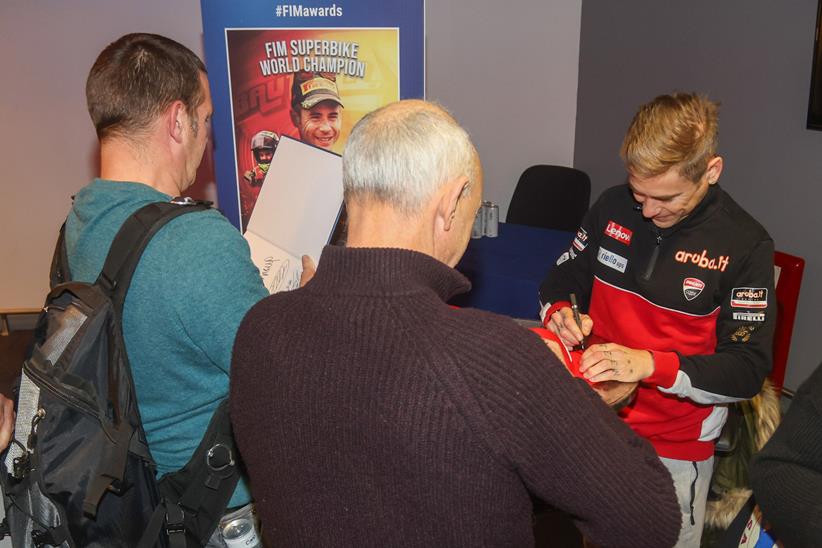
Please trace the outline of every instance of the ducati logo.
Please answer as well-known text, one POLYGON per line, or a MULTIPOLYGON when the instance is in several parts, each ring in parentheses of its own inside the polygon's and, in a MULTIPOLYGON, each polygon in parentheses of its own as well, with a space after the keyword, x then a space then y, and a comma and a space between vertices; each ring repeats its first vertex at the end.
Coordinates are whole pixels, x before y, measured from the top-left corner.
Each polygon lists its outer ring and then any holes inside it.
POLYGON ((694 278, 686 278, 683 282, 683 291, 685 298, 689 301, 693 300, 700 295, 705 286, 704 282, 698 279, 694 278))

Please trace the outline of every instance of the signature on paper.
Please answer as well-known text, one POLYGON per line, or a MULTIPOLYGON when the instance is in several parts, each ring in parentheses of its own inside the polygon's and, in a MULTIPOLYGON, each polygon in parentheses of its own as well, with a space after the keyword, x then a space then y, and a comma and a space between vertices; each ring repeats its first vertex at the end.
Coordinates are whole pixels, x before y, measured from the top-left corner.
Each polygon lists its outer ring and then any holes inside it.
POLYGON ((299 278, 300 274, 299 269, 295 269, 291 267, 291 262, 288 258, 282 259, 269 256, 264 259, 262 273, 263 279, 268 280, 267 287, 270 293, 294 289, 299 286, 299 278))

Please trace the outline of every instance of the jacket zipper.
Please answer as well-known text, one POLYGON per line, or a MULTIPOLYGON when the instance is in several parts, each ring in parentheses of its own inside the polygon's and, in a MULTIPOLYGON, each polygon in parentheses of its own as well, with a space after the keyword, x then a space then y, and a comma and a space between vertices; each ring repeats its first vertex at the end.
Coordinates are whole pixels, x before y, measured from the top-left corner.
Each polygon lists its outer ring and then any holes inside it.
POLYGON ((656 230, 656 243, 653 250, 648 264, 646 270, 642 276, 643 281, 649 281, 653 273, 659 255, 660 247, 662 239, 662 235, 660 231, 656 230))

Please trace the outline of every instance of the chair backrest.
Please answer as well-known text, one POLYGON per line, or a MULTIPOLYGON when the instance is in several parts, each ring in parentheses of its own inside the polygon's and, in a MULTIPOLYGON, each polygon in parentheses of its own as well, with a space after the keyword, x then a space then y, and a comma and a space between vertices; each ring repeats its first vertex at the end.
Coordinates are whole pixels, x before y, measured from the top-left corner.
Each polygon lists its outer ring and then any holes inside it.
POLYGON ((589 176, 583 171, 569 167, 550 165, 535 165, 526 169, 520 177, 511 200, 505 222, 568 231, 576 231, 589 207, 591 185, 589 176))
POLYGON ((777 317, 774 337, 773 358, 773 368, 770 376, 777 390, 781 391, 783 385, 794 324, 798 300, 805 263, 803 258, 782 252, 776 251, 774 256, 775 274, 775 287, 777 307, 777 317))

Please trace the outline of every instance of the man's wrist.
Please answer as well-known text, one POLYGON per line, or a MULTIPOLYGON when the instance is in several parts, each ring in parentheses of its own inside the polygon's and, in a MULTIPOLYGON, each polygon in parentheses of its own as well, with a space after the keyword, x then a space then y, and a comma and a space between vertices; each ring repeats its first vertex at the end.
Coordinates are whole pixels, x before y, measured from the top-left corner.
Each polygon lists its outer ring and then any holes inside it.
POLYGON ((652 351, 648 350, 644 350, 648 355, 648 361, 649 367, 646 369, 646 373, 641 380, 648 379, 646 378, 652 377, 655 371, 655 364, 654 355, 652 351))
POLYGON ((643 383, 658 386, 664 388, 669 388, 674 385, 679 368, 679 355, 675 352, 666 352, 647 350, 651 355, 653 367, 653 371, 649 376, 642 380, 643 383))
POLYGON ((540 316, 543 324, 547 329, 551 319, 551 315, 555 312, 562 308, 566 307, 570 307, 570 302, 566 301, 557 301, 545 305, 540 312, 540 316))

